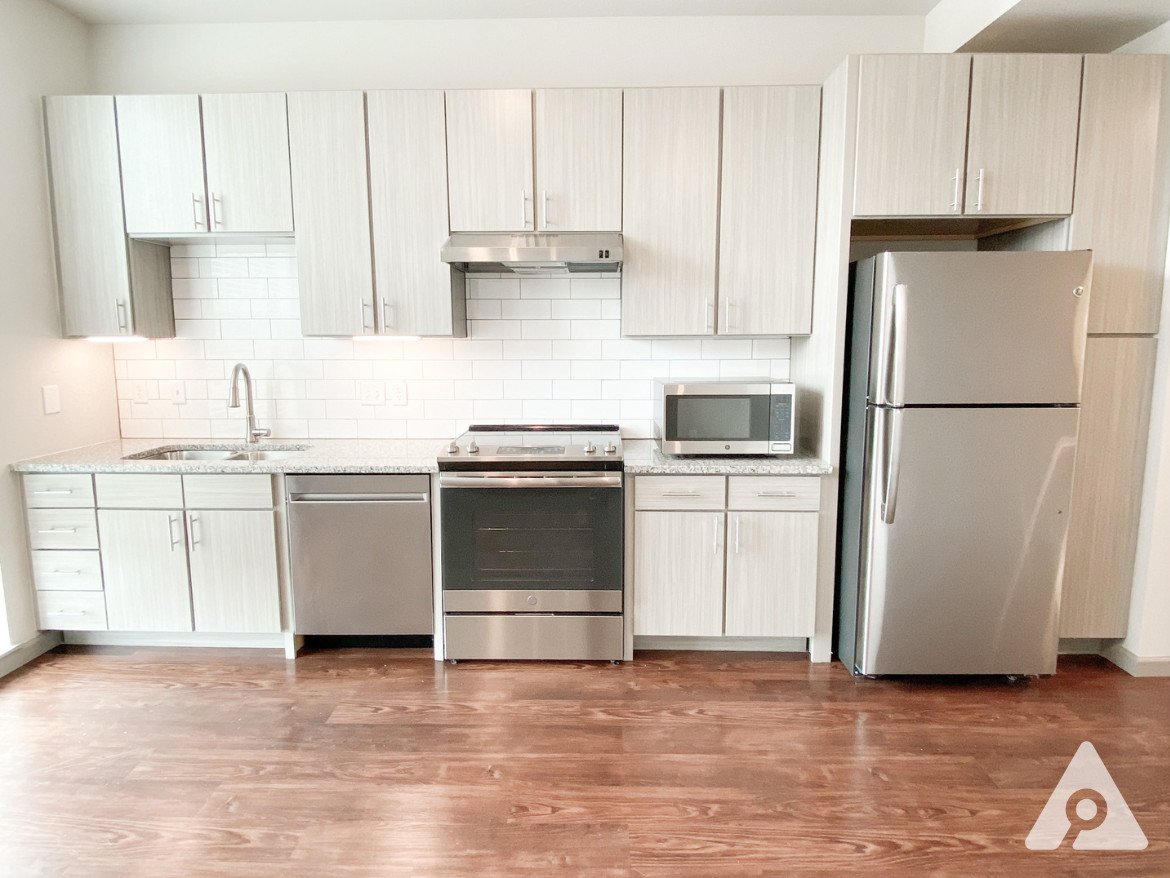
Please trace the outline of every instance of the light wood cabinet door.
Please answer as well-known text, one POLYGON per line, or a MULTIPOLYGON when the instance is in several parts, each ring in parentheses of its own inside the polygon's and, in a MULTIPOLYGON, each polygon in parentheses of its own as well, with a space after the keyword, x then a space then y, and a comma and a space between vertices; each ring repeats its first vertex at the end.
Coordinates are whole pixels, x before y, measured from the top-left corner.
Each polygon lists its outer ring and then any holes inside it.
POLYGON ((854 216, 926 216, 962 213, 962 183, 966 142, 971 60, 969 55, 926 54, 922 55, 878 55, 861 57, 858 89, 857 140, 853 210, 854 216))
POLYGON ((208 212, 205 195, 203 148, 199 98, 195 95, 121 95, 116 98, 117 119, 126 228, 129 234, 177 234, 209 231, 208 212))
POLYGON ((1150 334, 1158 333, 1170 210, 1170 60, 1164 55, 1109 54, 1085 56, 1075 186, 1075 204, 1069 231, 1069 248, 1093 250, 1093 274, 1088 329, 1089 333, 1150 334))
POLYGON ((108 626, 111 631, 137 631, 168 632, 193 630, 183 512, 176 510, 103 510, 98 513, 108 626))
POLYGON ((622 334, 628 336, 713 335, 715 328, 720 96, 719 88, 627 89, 624 93, 623 165, 623 220, 624 260, 622 284, 622 334))
POLYGON ((813 86, 725 88, 723 96, 722 163, 719 233, 718 335, 792 335, 812 332, 812 291, 820 117, 820 87, 813 86))
POLYGON ((639 635, 674 636, 719 636, 722 631, 725 514, 721 512, 635 512, 634 611, 634 632, 639 635))
POLYGON ((375 317, 379 333, 389 335, 466 336, 466 308, 462 286, 452 281, 458 275, 439 259, 439 252, 449 234, 444 99, 442 90, 422 91, 372 91, 367 93, 371 204, 375 271, 375 317))
POLYGON ((293 226, 286 99, 284 93, 203 95, 201 99, 210 224, 211 231, 242 232, 292 232, 293 226))
POLYGON ((1080 98, 1082 57, 1078 55, 1028 54, 982 54, 974 56, 971 79, 970 117, 968 139, 965 213, 986 215, 1064 215, 1072 212, 1080 98))
POLYGON ((374 333, 373 279, 364 95, 360 92, 312 92, 288 94, 288 117, 298 279, 302 336, 351 336, 374 333))
POLYGON ((535 186, 537 228, 543 231, 621 231, 622 170, 622 93, 620 89, 540 89, 534 95, 535 186))
POLYGON ((107 336, 130 335, 130 279, 123 211, 114 98, 106 96, 46 97, 44 104, 63 328, 64 336, 107 336))
POLYGON ((1155 338, 1090 337, 1087 341, 1080 424, 1061 604, 1060 636, 1072 638, 1118 638, 1126 635, 1145 467, 1153 378, 1157 342, 1155 338))
POLYGON ((451 229, 455 231, 524 231, 534 229, 533 196, 532 92, 528 90, 455 90, 446 92, 447 146, 451 229))
POLYGON ((187 511, 192 601, 195 631, 204 632, 269 633, 281 631, 279 583, 277 569, 275 514, 271 511, 217 511, 187 511))
POLYGON ((814 634, 817 556, 818 515, 814 512, 759 512, 734 511, 728 513, 725 635, 732 636, 809 637, 814 634))

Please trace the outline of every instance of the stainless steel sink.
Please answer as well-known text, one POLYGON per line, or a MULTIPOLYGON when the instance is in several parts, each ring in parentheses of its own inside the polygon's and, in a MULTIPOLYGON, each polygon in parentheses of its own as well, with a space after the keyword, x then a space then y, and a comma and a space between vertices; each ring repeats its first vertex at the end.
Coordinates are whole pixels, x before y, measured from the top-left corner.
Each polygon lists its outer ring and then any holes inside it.
POLYGON ((229 460, 248 461, 260 461, 281 460, 296 457, 303 454, 303 450, 267 450, 240 452, 232 454, 229 460))
POLYGON ((232 450, 212 449, 173 449, 134 455, 127 459, 142 460, 179 460, 202 461, 213 461, 233 459, 237 452, 232 450))

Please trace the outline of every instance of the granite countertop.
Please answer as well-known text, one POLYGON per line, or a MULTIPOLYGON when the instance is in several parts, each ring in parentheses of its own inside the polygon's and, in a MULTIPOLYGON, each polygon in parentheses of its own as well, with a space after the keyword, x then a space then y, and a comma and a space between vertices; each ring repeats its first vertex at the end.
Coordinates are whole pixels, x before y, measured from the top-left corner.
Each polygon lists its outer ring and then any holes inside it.
POLYGON ((266 440, 254 446, 238 442, 191 439, 157 439, 122 439, 79 448, 14 463, 10 468, 17 472, 44 473, 94 472, 145 473, 429 473, 437 471, 436 457, 450 439, 412 439, 360 440, 338 439, 266 440), (279 460, 247 461, 134 460, 127 457, 154 449, 175 449, 193 446, 210 449, 295 451, 294 455, 279 460))
POLYGON ((653 440, 631 439, 623 441, 625 473, 632 475, 658 474, 667 475, 672 474, 747 475, 756 474, 779 475, 825 475, 832 473, 832 468, 826 461, 813 457, 800 455, 711 457, 679 456, 663 454, 653 440))

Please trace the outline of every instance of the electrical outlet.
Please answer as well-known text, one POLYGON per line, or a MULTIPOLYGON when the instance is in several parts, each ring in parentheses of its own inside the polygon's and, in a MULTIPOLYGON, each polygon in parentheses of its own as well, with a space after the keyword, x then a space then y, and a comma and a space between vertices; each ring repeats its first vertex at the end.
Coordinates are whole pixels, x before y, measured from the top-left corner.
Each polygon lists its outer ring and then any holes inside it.
POLYGON ((46 385, 41 387, 44 414, 53 414, 61 412, 59 385, 46 385))
POLYGON ((404 381, 390 381, 388 384, 388 394, 391 404, 397 406, 404 406, 408 404, 407 383, 404 381))
POLYGON ((358 381, 358 389, 360 400, 363 405, 384 405, 386 402, 386 391, 385 382, 373 380, 358 381))
POLYGON ((132 400, 136 403, 145 403, 149 402, 149 395, 147 382, 142 380, 132 382, 132 400))

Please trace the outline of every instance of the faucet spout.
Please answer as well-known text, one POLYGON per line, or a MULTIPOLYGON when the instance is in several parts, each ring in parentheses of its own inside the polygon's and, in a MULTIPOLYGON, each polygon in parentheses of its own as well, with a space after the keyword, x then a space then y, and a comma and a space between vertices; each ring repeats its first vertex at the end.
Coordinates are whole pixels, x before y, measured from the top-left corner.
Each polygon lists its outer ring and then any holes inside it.
POLYGON ((246 431, 245 436, 246 442, 254 443, 263 438, 271 436, 271 430, 267 428, 258 428, 255 415, 254 401, 252 380, 250 372, 244 363, 237 363, 233 369, 230 383, 229 408, 236 408, 240 407, 238 384, 238 379, 242 375, 244 379, 246 406, 246 431))

